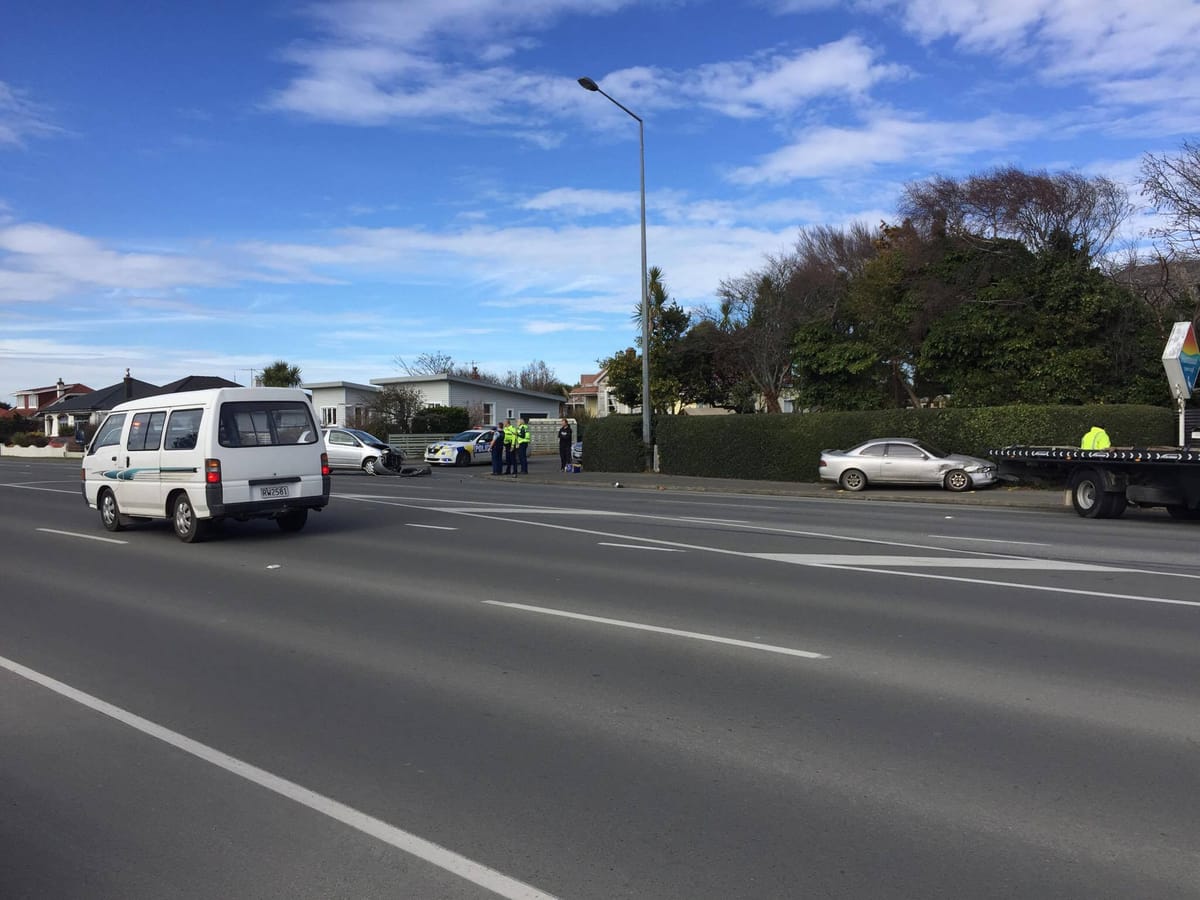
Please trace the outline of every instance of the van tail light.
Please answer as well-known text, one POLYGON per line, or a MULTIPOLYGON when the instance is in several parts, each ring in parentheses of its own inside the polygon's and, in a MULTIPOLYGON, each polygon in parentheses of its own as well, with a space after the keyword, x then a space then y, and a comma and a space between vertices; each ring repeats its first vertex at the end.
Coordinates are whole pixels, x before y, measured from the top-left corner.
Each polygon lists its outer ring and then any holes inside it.
POLYGON ((328 461, 328 453, 322 452, 320 457, 321 469, 321 476, 329 476, 331 472, 328 461))
POLYGON ((220 459, 210 458, 205 460, 205 480, 207 484, 221 484, 221 468, 220 459))

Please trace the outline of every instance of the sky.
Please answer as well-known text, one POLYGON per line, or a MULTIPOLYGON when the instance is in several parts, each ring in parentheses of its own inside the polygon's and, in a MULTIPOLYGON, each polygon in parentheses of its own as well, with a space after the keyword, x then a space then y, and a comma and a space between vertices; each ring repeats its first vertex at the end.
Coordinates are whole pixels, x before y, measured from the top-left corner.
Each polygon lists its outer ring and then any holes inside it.
MULTIPOLYGON (((335 2, 50 0, 0 7, 0 399, 62 379, 100 389, 130 374, 158 385, 188 375, 219 375, 244 384, 275 359, 299 366, 306 383, 396 376, 425 352, 501 375, 540 360, 571 385, 635 341, 640 290, 639 124, 628 112, 576 83, 584 75, 643 120, 648 264, 661 268, 669 295, 687 310, 713 306, 719 286, 790 250, 804 227, 892 221, 904 184, 938 175, 958 177, 1004 165, 1102 175, 1131 186, 1134 202, 1143 155, 1178 152, 1200 123, 1200 4, 1184 0, 410 0, 335 2)), ((1134 243, 1153 216, 1140 209, 1123 236, 1134 243)))

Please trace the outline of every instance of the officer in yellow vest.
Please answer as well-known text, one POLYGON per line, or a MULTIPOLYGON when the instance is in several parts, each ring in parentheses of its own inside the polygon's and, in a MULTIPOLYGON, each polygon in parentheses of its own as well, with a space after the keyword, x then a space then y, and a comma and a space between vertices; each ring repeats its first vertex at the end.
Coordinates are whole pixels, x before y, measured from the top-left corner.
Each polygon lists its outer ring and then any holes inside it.
POLYGON ((1082 439, 1081 444, 1081 449, 1090 450, 1100 450, 1110 448, 1111 444, 1109 437, 1105 430, 1098 426, 1093 426, 1089 431, 1082 439))
POLYGON ((517 454, 520 470, 520 474, 528 475, 528 453, 531 436, 529 427, 527 422, 522 421, 516 426, 517 444, 517 454))
POLYGON ((503 429, 505 454, 505 467, 504 474, 516 477, 517 473, 517 430, 510 420, 505 420, 503 429))

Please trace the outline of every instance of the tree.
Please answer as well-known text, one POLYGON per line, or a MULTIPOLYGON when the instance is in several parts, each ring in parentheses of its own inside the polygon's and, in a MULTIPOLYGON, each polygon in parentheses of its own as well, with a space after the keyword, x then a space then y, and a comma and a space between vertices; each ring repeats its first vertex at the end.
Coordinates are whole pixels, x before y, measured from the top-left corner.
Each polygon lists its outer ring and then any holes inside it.
POLYGON ((1015 238, 1035 253, 1044 250, 1065 237, 1071 246, 1091 260, 1105 255, 1121 225, 1132 215, 1133 207, 1124 187, 1103 176, 1088 177, 1075 172, 1050 173, 1045 170, 1029 172, 1011 166, 998 168, 960 180, 940 176, 906 185, 899 206, 900 213, 935 238, 946 234, 969 237, 986 242, 1015 238))
POLYGON ((1152 233, 1165 239, 1171 250, 1200 252, 1200 142, 1184 141, 1181 152, 1175 156, 1147 154, 1142 163, 1142 194, 1167 216, 1167 224, 1152 233))
POLYGON ((259 381, 262 386, 271 387, 298 387, 301 383, 301 371, 299 367, 290 365, 285 360, 277 360, 262 370, 259 381))
POLYGON ((371 402, 372 417, 386 428, 393 428, 402 433, 411 433, 412 418, 424 407, 424 396, 420 390, 408 385, 393 385, 381 389, 371 402))
POLYGON ((548 367, 544 361, 538 360, 532 362, 523 368, 516 376, 516 386, 526 390, 555 394, 569 394, 570 386, 560 382, 554 371, 548 367))
MULTIPOLYGON (((680 361, 677 350, 690 322, 690 315, 668 296, 662 270, 652 266, 648 271, 647 298, 650 314, 649 390, 651 410, 657 413, 672 413, 681 401, 680 361)), ((600 363, 607 373, 607 381, 621 403, 639 408, 642 404, 642 355, 630 348, 600 363)), ((631 317, 638 326, 639 336, 636 340, 637 347, 642 347, 641 326, 643 313, 640 302, 631 317)))

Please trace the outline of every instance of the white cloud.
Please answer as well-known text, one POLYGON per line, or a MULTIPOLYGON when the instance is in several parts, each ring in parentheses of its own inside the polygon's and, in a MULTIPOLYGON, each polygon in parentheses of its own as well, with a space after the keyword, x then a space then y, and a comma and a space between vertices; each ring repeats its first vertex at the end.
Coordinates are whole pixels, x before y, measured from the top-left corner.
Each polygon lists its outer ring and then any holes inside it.
POLYGON ((44 108, 27 99, 26 95, 0 80, 0 147, 6 145, 23 146, 28 137, 43 137, 62 132, 61 128, 51 123, 44 108))
POLYGON ((777 184, 799 179, 823 177, 841 172, 867 169, 876 165, 906 163, 923 168, 931 164, 960 159, 981 151, 993 152, 1039 133, 1047 126, 1021 117, 996 115, 965 122, 931 122, 884 116, 875 119, 862 128, 822 127, 807 131, 803 139, 765 156, 755 165, 739 168, 730 173, 730 180, 742 184, 777 184))

